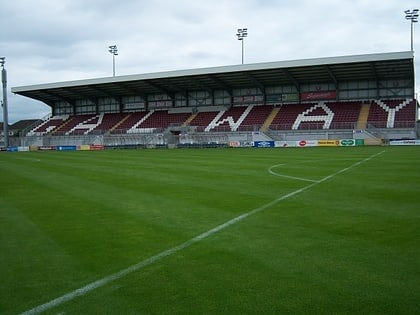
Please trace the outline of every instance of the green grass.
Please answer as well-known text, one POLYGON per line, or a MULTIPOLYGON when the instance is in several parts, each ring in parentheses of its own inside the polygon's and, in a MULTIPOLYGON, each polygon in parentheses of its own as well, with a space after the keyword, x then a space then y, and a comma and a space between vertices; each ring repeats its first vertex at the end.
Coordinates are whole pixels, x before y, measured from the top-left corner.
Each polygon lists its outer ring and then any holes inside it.
POLYGON ((33 152, 0 154, 0 314, 19 314, 181 244, 232 219, 255 209, 261 210, 187 247, 83 295, 47 310, 45 314, 387 314, 420 314, 420 147, 356 147, 356 148, 151 150, 80 152, 33 152), (331 178, 318 183, 285 177, 283 175, 317 181, 333 174, 331 178), (384 150, 372 159, 356 164, 384 150), (270 166, 277 175, 269 174, 270 166), (278 199, 291 193, 286 199, 278 199))

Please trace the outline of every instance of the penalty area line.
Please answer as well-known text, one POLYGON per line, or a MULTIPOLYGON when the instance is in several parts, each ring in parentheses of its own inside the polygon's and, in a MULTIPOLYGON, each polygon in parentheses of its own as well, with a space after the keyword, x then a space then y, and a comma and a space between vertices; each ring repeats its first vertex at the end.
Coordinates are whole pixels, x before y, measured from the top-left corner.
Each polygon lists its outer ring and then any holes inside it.
POLYGON ((271 166, 268 170, 268 172, 272 175, 285 178, 297 180, 309 182, 317 182, 319 181, 315 180, 304 178, 293 176, 281 174, 274 171, 272 170, 277 167, 282 166, 286 164, 278 164, 271 166))
POLYGON ((385 150, 357 162, 332 174, 327 176, 320 180, 277 198, 268 203, 236 217, 203 233, 188 240, 187 241, 141 261, 124 269, 72 291, 59 297, 21 313, 21 315, 33 315, 38 314, 87 294, 92 291, 104 286, 109 283, 120 279, 126 276, 154 263, 164 258, 172 255, 221 231, 241 221, 250 216, 260 212, 280 202, 314 187, 340 174, 348 171, 376 157, 385 152, 385 150))

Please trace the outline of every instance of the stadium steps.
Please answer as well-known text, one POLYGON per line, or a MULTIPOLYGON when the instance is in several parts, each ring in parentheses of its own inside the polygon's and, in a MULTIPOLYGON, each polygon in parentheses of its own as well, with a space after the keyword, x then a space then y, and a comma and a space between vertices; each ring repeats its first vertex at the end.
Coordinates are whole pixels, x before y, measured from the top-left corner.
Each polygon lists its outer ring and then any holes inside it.
POLYGON ((72 121, 75 119, 75 116, 71 116, 70 118, 66 120, 54 130, 50 133, 53 135, 59 132, 64 128, 72 121))
POLYGON ((115 130, 121 125, 128 119, 130 118, 131 114, 128 114, 120 120, 117 124, 110 129, 110 133, 111 132, 115 130))
POLYGON ((266 132, 269 128, 269 127, 280 110, 280 107, 275 107, 277 108, 273 108, 273 109, 265 121, 263 125, 260 129, 261 132, 266 132))
POLYGON ((383 140, 378 138, 368 138, 364 140, 364 145, 368 146, 373 145, 381 145, 383 144, 383 140))
POLYGON ((362 130, 366 129, 368 119, 370 110, 370 103, 364 103, 366 104, 362 104, 362 105, 357 122, 356 127, 356 129, 362 130))
POLYGON ((181 127, 185 127, 189 125, 196 117, 199 114, 197 113, 193 113, 182 125, 181 127))

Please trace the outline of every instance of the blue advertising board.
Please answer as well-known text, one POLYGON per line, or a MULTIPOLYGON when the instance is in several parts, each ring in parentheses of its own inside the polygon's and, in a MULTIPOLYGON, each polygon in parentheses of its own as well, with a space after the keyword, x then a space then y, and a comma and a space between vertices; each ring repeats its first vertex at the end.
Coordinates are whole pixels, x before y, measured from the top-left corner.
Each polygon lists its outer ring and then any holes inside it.
POLYGON ((72 145, 69 145, 65 146, 57 146, 56 149, 58 151, 75 151, 77 150, 77 146, 72 145))
POLYGON ((253 147, 264 148, 275 147, 275 141, 254 141, 253 146, 253 147))

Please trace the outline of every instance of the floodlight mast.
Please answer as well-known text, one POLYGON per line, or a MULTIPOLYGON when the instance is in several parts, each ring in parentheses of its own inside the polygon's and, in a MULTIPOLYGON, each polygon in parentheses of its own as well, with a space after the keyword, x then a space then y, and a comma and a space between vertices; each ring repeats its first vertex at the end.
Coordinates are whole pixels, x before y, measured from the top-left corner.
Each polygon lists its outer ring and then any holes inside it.
POLYGON ((414 52, 414 47, 413 38, 414 40, 413 33, 413 24, 418 22, 419 13, 419 9, 412 9, 411 11, 409 10, 404 11, 404 12, 406 15, 405 17, 406 19, 411 21, 411 51, 414 52))
POLYGON ((1 73, 2 71, 1 77, 2 75, 3 99, 2 105, 3 107, 3 123, 4 143, 4 147, 8 148, 9 144, 8 125, 8 117, 7 96, 7 74, 6 70, 4 66, 5 62, 5 57, 0 57, 0 65, 2 69, 1 73))
POLYGON ((244 38, 247 37, 248 33, 247 28, 241 28, 243 29, 238 29, 237 32, 236 36, 238 37, 238 40, 240 40, 242 45, 242 64, 244 64, 244 38))
POLYGON ((119 55, 118 54, 118 49, 116 45, 113 45, 109 46, 109 51, 112 55, 113 59, 113 75, 115 78, 115 56, 119 55))

